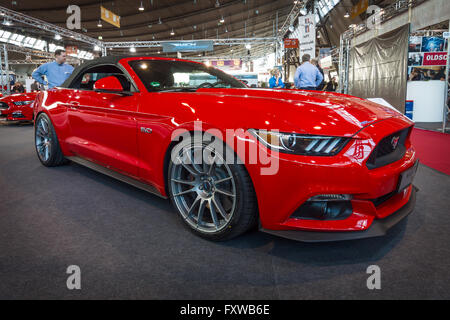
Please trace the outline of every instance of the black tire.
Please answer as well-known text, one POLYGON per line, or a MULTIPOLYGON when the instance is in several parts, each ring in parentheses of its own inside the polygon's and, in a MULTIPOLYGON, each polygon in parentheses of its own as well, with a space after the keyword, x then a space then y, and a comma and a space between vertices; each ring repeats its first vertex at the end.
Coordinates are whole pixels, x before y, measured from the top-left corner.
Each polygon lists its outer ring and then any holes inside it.
POLYGON ((53 167, 62 165, 66 163, 67 161, 64 156, 60 147, 58 139, 50 118, 44 113, 40 113, 35 122, 35 148, 39 159, 44 166, 49 167, 53 167), (48 154, 42 152, 42 145, 47 143, 48 140, 48 154))
MULTIPOLYGON (((184 216, 180 206, 174 196, 174 188, 171 180, 174 176, 174 171, 177 166, 170 157, 169 161, 167 178, 168 188, 170 198, 173 205, 176 209, 185 226, 196 235, 212 241, 223 241, 231 239, 244 233, 256 225, 258 217, 258 213, 257 200, 252 181, 244 165, 234 161, 233 164, 228 164, 229 171, 232 175, 236 193, 235 196, 235 207, 228 222, 224 219, 220 230, 211 232, 206 232, 200 229, 198 224, 196 228, 189 219, 184 216)), ((191 139, 185 139, 174 147, 174 152, 177 153, 185 147, 191 148, 200 147, 204 148, 210 144, 210 141, 204 141, 196 143, 191 139)), ((236 160, 236 154, 225 146, 223 150, 228 155, 232 154, 236 160)), ((212 217, 211 207, 204 208, 206 215, 208 210, 212 217)), ((218 208, 210 202, 209 205, 218 208)), ((218 141, 223 147, 223 142, 218 141)), ((195 192, 192 197, 197 197, 195 192)))

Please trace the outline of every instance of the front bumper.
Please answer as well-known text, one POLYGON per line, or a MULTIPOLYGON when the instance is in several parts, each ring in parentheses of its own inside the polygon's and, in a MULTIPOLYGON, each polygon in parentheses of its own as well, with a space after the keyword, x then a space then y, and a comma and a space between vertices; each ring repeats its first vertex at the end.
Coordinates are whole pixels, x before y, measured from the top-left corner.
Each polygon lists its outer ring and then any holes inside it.
MULTIPOLYGON (((283 154, 274 154, 278 161, 276 174, 262 174, 260 165, 248 165, 247 169, 253 181, 258 201, 261 229, 273 233, 281 232, 286 234, 317 233, 317 237, 330 237, 330 232, 334 240, 337 233, 356 233, 353 237, 357 238, 384 219, 394 215, 409 203, 414 191, 411 186, 397 193, 400 175, 407 170, 414 166, 417 160, 415 151, 408 139, 405 145, 405 155, 397 161, 375 169, 370 169, 366 166, 366 162, 374 148, 383 138, 394 132, 410 127, 412 123, 405 119, 390 118, 368 127, 358 133, 339 155, 332 157, 321 157, 299 156, 283 154), (312 197, 321 194, 337 194, 352 195, 352 213, 344 219, 327 220, 299 218, 295 213, 306 201, 312 197)), ((366 233, 373 234, 374 230, 366 233)))
POLYGON ((377 219, 373 221, 369 229, 362 231, 330 232, 305 231, 301 230, 271 230, 260 227, 260 231, 277 236, 293 240, 305 242, 321 242, 336 241, 351 240, 375 237, 383 236, 393 227, 406 217, 414 210, 416 199, 416 193, 418 190, 415 186, 411 186, 411 194, 408 202, 401 208, 387 217, 382 219, 377 219))
POLYGON ((4 109, 0 110, 0 118, 3 118, 9 121, 32 121, 34 117, 33 110, 30 106, 27 105, 23 106, 17 106, 13 105, 13 106, 10 105, 9 109, 4 109))

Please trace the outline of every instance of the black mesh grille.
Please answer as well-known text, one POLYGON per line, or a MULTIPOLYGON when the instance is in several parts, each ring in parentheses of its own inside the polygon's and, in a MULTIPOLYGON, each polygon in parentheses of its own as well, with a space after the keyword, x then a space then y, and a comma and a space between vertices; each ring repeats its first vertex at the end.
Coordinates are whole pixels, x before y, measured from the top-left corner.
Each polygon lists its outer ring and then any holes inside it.
POLYGON ((411 128, 407 128, 400 131, 394 133, 382 139, 370 155, 366 164, 369 169, 377 168, 392 163, 401 159, 404 155, 406 150, 405 143, 411 128))
POLYGON ((0 102, 0 110, 4 110, 9 109, 9 105, 8 104, 4 102, 0 102))

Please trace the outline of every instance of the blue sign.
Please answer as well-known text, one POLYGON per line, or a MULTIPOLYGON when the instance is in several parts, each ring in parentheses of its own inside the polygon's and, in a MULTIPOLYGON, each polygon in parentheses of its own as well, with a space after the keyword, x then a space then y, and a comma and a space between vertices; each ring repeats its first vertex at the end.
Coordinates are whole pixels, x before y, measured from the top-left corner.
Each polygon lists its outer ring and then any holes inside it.
POLYGON ((212 51, 213 49, 214 42, 211 40, 203 40, 199 41, 192 41, 162 42, 163 52, 185 52, 206 51, 212 51))

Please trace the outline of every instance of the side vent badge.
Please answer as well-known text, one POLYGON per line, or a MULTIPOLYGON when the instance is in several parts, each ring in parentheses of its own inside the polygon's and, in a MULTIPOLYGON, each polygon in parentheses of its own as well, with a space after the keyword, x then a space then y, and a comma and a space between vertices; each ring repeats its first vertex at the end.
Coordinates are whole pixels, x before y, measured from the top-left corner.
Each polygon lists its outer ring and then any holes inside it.
POLYGON ((152 133, 152 129, 150 128, 141 127, 140 129, 142 133, 148 133, 148 134, 152 133))

